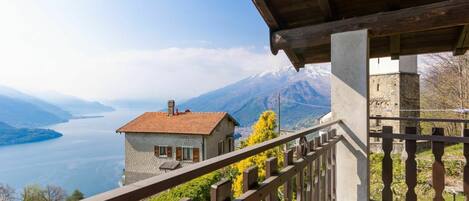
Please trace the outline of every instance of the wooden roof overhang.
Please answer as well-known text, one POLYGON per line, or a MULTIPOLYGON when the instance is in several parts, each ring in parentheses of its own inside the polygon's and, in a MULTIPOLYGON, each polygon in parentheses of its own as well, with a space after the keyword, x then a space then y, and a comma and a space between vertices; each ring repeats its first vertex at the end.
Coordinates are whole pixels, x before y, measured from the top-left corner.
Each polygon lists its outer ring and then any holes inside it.
POLYGON ((252 0, 270 29, 270 44, 272 53, 277 54, 279 50, 283 50, 297 70, 309 63, 330 62, 330 34, 363 29, 368 29, 370 40, 370 58, 390 56, 397 59, 401 55, 407 55, 451 51, 456 55, 464 54, 469 46, 469 0, 252 0))

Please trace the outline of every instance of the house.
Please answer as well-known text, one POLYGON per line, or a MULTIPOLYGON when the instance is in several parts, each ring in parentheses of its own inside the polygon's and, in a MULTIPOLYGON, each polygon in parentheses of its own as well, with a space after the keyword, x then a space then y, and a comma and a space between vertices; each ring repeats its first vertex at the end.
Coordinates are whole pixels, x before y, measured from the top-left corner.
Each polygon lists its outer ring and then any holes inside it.
POLYGON ((235 128, 238 124, 236 120, 226 112, 192 112, 189 110, 182 112, 175 110, 175 101, 171 99, 168 103, 168 112, 147 112, 143 114, 121 127, 116 132, 125 134, 125 178, 124 184, 129 184, 179 168, 229 152, 234 150, 234 140, 233 136, 235 128))

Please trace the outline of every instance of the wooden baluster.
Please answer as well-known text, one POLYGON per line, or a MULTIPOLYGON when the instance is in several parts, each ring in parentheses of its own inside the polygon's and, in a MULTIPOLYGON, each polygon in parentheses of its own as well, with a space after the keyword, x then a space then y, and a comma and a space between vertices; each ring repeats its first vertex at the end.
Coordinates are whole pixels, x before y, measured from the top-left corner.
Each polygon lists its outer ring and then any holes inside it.
MULTIPOLYGON (((432 179, 433 187, 435 190, 435 196, 433 200, 436 201, 442 201, 444 200, 442 194, 444 189, 445 181, 445 172, 444 165, 442 161, 442 157, 444 153, 444 142, 442 142, 432 141, 432 151, 435 158, 435 160, 433 164, 432 179)), ((433 128, 432 131, 432 135, 437 136, 443 136, 444 134, 444 129, 442 128, 433 128)))
MULTIPOLYGON (((469 200, 469 143, 464 143, 464 154, 466 161, 466 163, 464 167, 463 180, 464 185, 463 187, 466 200, 469 200)), ((469 129, 464 129, 463 134, 464 137, 469 137, 469 129)))
MULTIPOLYGON (((277 174, 278 173, 277 162, 278 164, 277 159, 278 158, 272 157, 268 159, 265 164, 266 166, 266 178, 268 178, 277 174)), ((277 201, 278 199, 277 192, 277 188, 276 188, 266 197, 266 201, 277 201)))
MULTIPOLYGON (((407 159, 405 163, 405 178, 408 189, 406 193, 406 201, 413 201, 417 200, 417 196, 415 192, 415 188, 417 183, 417 164, 415 159, 416 149, 417 148, 416 144, 416 140, 406 140, 405 143, 405 149, 407 153, 407 159)), ((415 127, 406 127, 405 130, 405 134, 417 134, 417 128, 415 127)))
MULTIPOLYGON (((327 183, 326 189, 327 195, 326 200, 331 201, 332 199, 332 184, 333 186, 332 179, 332 153, 331 148, 329 148, 326 153, 326 185, 327 183)), ((331 140, 332 130, 328 132, 326 136, 327 137, 327 141, 331 140)))
MULTIPOLYGON (((298 201, 302 201, 306 200, 304 198, 304 169, 300 169, 297 174, 296 177, 296 200, 298 201)), ((303 156, 302 157, 302 152, 303 146, 302 148, 301 144, 296 147, 296 156, 297 160, 301 159, 303 156)))
MULTIPOLYGON (((320 179, 321 171, 321 164, 320 157, 318 157, 315 161, 314 169, 315 181, 315 188, 313 189, 314 193, 314 200, 319 201, 321 200, 321 183, 320 179)), ((320 142, 320 136, 318 136, 314 138, 315 143, 315 147, 314 145, 315 150, 320 149, 321 140, 320 142)))
MULTIPOLYGON (((326 172, 325 168, 327 168, 325 153, 323 153, 320 158, 321 159, 320 168, 320 198, 321 196, 320 200, 322 201, 326 200, 327 195, 326 186, 327 186, 326 181, 326 172)), ((322 147, 323 145, 323 143, 325 143, 327 139, 326 134, 324 134, 321 136, 321 140, 319 146, 322 147)))
MULTIPOLYGON (((292 201, 292 183, 290 178, 284 185, 284 200, 287 201, 292 201)), ((285 167, 291 165, 293 165, 293 150, 290 149, 286 151, 284 155, 285 160, 284 165, 285 167)))
POLYGON ((232 189, 232 183, 230 180, 226 179, 222 179, 222 180, 212 185, 210 191, 210 200, 213 201, 227 201, 231 200, 232 194, 231 187, 232 189))
MULTIPOLYGON (((384 154, 384 156, 382 162, 382 179, 384 187, 383 188, 382 193, 382 197, 383 201, 392 201, 393 196, 392 194, 391 185, 393 178, 392 169, 393 171, 391 154, 393 146, 393 139, 391 138, 383 138, 382 143, 382 147, 384 154)), ((386 133, 389 134, 393 132, 392 126, 383 126, 382 131, 382 133, 386 133)))
MULTIPOLYGON (((314 181, 313 170, 313 160, 310 164, 309 162, 307 166, 306 177, 306 182, 307 187, 306 191, 305 198, 307 201, 312 201, 313 197, 313 185, 314 181)), ((308 153, 314 151, 314 140, 312 140, 306 143, 308 143, 308 153)))
MULTIPOLYGON (((336 146, 335 143, 331 149, 332 155, 332 200, 335 201, 336 199, 336 193, 337 181, 336 164, 336 146)), ((331 133, 331 136, 332 138, 336 137, 336 131, 334 128, 331 133)))
POLYGON ((257 187, 258 183, 258 168, 257 166, 253 166, 251 167, 246 169, 243 173, 243 193, 247 192, 249 190, 254 189, 257 187))
MULTIPOLYGON (((316 201, 318 200, 319 193, 318 188, 319 190, 318 182, 317 169, 319 162, 317 158, 316 160, 312 161, 311 166, 312 164, 311 175, 312 182, 311 191, 311 200, 316 201)), ((317 148, 317 144, 318 142, 317 137, 310 141, 310 150, 314 152, 317 148)))

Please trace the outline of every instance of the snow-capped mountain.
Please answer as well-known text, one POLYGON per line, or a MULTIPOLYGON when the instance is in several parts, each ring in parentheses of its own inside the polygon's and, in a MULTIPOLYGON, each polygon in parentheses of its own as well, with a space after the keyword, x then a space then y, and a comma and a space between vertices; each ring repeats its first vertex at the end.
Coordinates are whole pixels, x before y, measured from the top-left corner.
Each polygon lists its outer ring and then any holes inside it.
POLYGON ((256 121, 260 113, 268 109, 278 110, 278 97, 280 94, 281 106, 281 120, 282 126, 292 127, 306 119, 315 118, 330 111, 330 85, 329 80, 330 74, 329 67, 316 66, 308 66, 297 73, 292 66, 285 67, 272 71, 263 72, 249 77, 224 87, 198 96, 178 105, 178 108, 182 110, 187 109, 194 111, 226 111, 233 115, 243 126, 249 126, 256 121))

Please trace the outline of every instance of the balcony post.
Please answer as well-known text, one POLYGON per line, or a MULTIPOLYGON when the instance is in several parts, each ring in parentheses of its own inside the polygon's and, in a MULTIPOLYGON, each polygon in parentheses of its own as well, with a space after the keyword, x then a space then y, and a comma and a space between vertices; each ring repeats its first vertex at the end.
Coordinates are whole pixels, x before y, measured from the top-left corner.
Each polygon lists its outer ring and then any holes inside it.
POLYGON ((350 200, 369 200, 369 179, 368 156, 369 151, 368 132, 368 123, 369 110, 368 101, 369 93, 368 89, 369 83, 369 41, 368 30, 362 30, 331 34, 331 109, 333 119, 341 119, 343 122, 337 130, 338 134, 343 134, 346 139, 337 144, 337 151, 336 155, 337 159, 337 201, 350 200))

